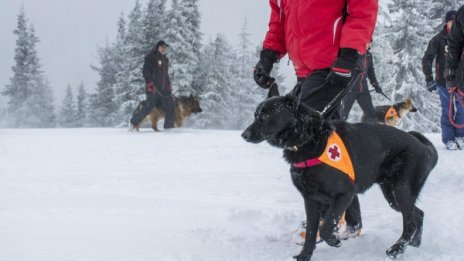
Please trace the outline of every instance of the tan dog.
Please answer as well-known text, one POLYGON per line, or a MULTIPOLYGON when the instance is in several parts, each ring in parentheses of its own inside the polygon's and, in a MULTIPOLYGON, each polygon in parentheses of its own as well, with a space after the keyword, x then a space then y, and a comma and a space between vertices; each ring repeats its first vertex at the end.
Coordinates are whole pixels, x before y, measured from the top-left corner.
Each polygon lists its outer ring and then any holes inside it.
MULTIPOLYGON (((202 108, 200 107, 199 98, 195 96, 192 95, 188 96, 183 96, 175 97, 175 127, 179 128, 182 127, 183 123, 186 118, 190 116, 194 113, 198 113, 202 112, 202 108)), ((160 131, 157 127, 157 122, 165 117, 165 113, 161 105, 157 105, 140 123, 133 127, 137 132, 141 126, 146 123, 150 121, 154 131, 158 132, 160 131)), ((141 101, 137 107, 136 111, 142 110, 146 105, 147 107, 146 101, 141 101)))
MULTIPOLYGON (((376 111, 376 118, 377 122, 383 124, 391 126, 397 126, 402 118, 409 112, 415 112, 418 110, 414 106, 411 98, 408 98, 403 101, 396 103, 392 105, 384 105, 375 107, 376 111)), ((365 115, 363 115, 361 121, 365 123, 365 115)))

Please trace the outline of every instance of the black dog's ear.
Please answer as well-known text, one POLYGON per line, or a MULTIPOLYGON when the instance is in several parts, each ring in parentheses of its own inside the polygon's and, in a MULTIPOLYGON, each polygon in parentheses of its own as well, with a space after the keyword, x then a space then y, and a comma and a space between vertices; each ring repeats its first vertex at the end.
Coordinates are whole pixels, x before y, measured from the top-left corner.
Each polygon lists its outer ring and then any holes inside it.
POLYGON ((274 82, 269 89, 269 90, 268 94, 267 99, 272 98, 270 97, 280 96, 279 89, 278 91, 278 86, 276 82, 274 82))
POLYGON ((297 105, 297 98, 294 96, 290 94, 288 94, 283 97, 283 101, 286 106, 292 110, 296 109, 297 105))

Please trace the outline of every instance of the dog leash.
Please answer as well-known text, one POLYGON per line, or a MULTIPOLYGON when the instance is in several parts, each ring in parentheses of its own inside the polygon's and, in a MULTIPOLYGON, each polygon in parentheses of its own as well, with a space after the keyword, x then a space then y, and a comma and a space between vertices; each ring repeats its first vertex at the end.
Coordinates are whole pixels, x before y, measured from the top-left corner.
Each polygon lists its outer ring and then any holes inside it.
MULTIPOLYGON (((393 101, 382 91, 379 91, 381 92, 377 92, 381 94, 387 99, 391 102, 393 101)), ((370 92, 374 92, 376 90, 370 90, 370 92)))
POLYGON ((280 95, 279 93, 278 86, 275 80, 274 78, 274 80, 270 87, 269 88, 268 95, 268 99, 274 96, 278 96, 280 95))
MULTIPOLYGON (((362 74, 358 73, 356 77, 352 78, 347 85, 347 87, 345 88, 336 95, 324 108, 320 113, 323 118, 326 119, 330 119, 333 114, 340 105, 342 100, 353 87, 352 83, 356 81, 358 81, 362 74)), ((326 81, 323 85, 327 84, 330 80, 326 80, 326 81)))
MULTIPOLYGON (((336 95, 324 108, 320 113, 322 117, 326 119, 332 116, 332 115, 340 105, 341 101, 353 87, 352 83, 356 81, 362 76, 359 72, 356 77, 352 78, 347 85, 347 87, 345 88, 336 95)), ((274 78, 274 80, 270 87, 269 86, 268 98, 279 95, 279 93, 278 86, 274 78)), ((300 90, 297 101, 297 107, 295 108, 298 108, 301 102, 301 100, 302 90, 300 90)), ((330 83, 330 80, 326 79, 321 85, 316 88, 319 89, 330 83)))
POLYGON ((450 99, 449 110, 448 114, 451 125, 455 127, 460 129, 464 128, 464 124, 457 124, 454 119, 452 111, 456 107, 455 103, 459 102, 464 109, 464 91, 462 91, 455 86, 456 87, 453 87, 448 91, 450 95, 450 99))

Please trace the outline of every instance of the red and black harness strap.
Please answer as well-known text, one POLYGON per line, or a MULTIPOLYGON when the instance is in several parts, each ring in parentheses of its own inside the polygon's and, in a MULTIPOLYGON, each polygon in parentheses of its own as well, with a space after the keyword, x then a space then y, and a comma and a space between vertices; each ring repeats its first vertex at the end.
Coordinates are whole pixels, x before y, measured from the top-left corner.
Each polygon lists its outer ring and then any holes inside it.
POLYGON ((455 87, 450 88, 448 92, 449 92, 450 96, 449 110, 448 114, 451 125, 458 129, 464 128, 464 124, 458 124, 456 123, 453 115, 453 111, 455 107, 455 102, 459 102, 461 105, 461 107, 464 107, 464 91, 459 88, 455 87))

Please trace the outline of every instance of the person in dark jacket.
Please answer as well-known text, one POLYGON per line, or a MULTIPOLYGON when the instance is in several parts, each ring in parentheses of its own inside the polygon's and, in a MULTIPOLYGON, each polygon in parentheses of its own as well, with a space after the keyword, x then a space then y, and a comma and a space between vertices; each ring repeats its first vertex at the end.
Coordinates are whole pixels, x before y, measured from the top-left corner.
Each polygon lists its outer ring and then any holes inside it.
MULTIPOLYGON (((270 75, 274 64, 287 54, 294 66, 298 81, 292 92, 301 102, 314 109, 321 111, 341 91, 346 88, 348 84, 357 74, 357 59, 366 52, 367 45, 372 38, 377 18, 378 6, 378 0, 318 0, 294 1, 269 0, 271 11, 269 27, 264 40, 259 60, 255 67, 253 77, 258 86, 267 89, 273 85, 274 80, 270 75)), ((362 225, 358 197, 355 196, 345 216, 349 233, 354 236, 359 235, 362 225)), ((334 117, 338 117, 337 110, 334 117)))
POLYGON ((172 91, 172 87, 168 71, 169 65, 169 61, 166 55, 169 46, 162 40, 157 42, 154 49, 148 54, 145 57, 143 68, 143 75, 146 85, 146 96, 147 106, 133 115, 131 119, 131 123, 134 127, 136 125, 147 116, 156 105, 161 104, 165 112, 164 129, 174 128, 175 105, 172 91))
POLYGON ((361 70, 361 77, 359 77, 357 81, 352 82, 353 86, 348 94, 344 98, 340 107, 340 115, 341 119, 346 120, 348 117, 353 105, 356 100, 360 106, 366 117, 366 121, 376 122, 376 110, 375 110, 367 83, 368 78, 370 82, 374 88, 377 93, 381 93, 382 90, 377 81, 373 64, 373 59, 372 55, 370 51, 371 43, 368 44, 368 49, 364 55, 362 55, 358 61, 358 66, 361 70))
MULTIPOLYGON (((464 149, 464 129, 458 129, 453 126, 450 121, 450 95, 446 86, 445 71, 447 56, 447 54, 450 50, 450 46, 447 39, 450 31, 454 27, 453 22, 455 19, 456 11, 453 10, 446 13, 445 18, 445 24, 442 31, 432 38, 428 45, 427 49, 422 60, 423 71, 426 79, 426 88, 431 92, 436 90, 439 94, 441 106, 441 119, 442 141, 445 145, 446 149, 451 150, 464 149), (432 74, 432 64, 435 59, 435 79, 432 74), (461 145, 457 145, 459 141, 461 145)), ((457 103, 456 106, 456 120, 459 122, 464 122, 464 112, 461 104, 457 103)), ((462 54, 462 50, 457 51, 462 54)))

